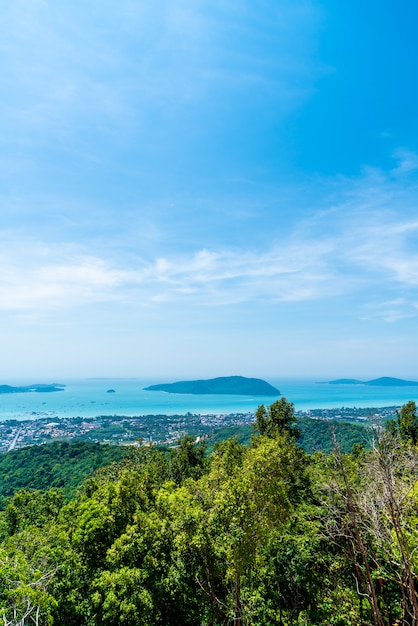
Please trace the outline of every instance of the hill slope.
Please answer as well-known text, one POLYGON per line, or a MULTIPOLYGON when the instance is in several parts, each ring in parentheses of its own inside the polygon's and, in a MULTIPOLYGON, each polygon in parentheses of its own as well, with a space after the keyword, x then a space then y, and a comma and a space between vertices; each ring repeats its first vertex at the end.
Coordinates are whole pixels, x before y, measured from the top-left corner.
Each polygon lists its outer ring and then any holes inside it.
POLYGON ((49 444, 32 446, 9 452, 0 456, 0 504, 3 497, 11 495, 20 488, 34 489, 62 488, 66 496, 70 497, 81 483, 97 469, 121 460, 130 454, 129 448, 124 447, 82 442, 54 442, 49 444))

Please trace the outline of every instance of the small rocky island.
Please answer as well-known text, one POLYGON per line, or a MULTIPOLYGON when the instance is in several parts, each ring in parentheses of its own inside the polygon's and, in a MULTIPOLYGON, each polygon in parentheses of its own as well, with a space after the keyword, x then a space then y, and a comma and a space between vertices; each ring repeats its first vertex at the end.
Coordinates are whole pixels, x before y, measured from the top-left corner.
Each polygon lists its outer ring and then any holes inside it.
POLYGON ((207 394, 216 395, 220 394, 239 395, 262 396, 281 396, 280 391, 265 381, 257 378, 248 378, 240 376, 231 376, 229 377, 221 377, 205 380, 182 381, 173 383, 152 385, 143 389, 150 391, 161 391, 178 394, 207 394))
POLYGON ((418 382, 401 379, 397 378, 389 377, 382 377, 368 381, 363 381, 355 379, 339 379, 331 381, 329 380, 327 384, 339 385, 337 384, 352 385, 360 385, 392 387, 413 386, 418 386, 418 382))
POLYGON ((57 384, 36 384, 24 386, 20 386, 0 385, 0 394, 20 393, 39 392, 51 392, 64 391, 65 385, 57 384))

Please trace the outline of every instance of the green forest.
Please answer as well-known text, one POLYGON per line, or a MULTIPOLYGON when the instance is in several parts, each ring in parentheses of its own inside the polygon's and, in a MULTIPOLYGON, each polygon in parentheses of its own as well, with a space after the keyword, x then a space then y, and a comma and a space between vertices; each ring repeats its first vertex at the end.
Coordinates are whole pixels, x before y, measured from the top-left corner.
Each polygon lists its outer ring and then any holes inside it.
MULTIPOLYGON (((308 453, 300 444, 304 425, 296 420, 293 404, 282 398, 271 405, 258 407, 252 435, 241 442, 236 436, 213 443, 209 455, 205 442, 186 435, 173 450, 145 447, 126 450, 116 459, 111 447, 106 461, 86 444, 55 444, 54 463, 31 461, 37 480, 25 482, 25 470, 12 486, 12 457, 25 465, 25 451, 6 456, 1 476, 9 476, 9 491, 4 493, 0 515, 0 616, 4 625, 135 626, 227 626, 311 625, 358 626, 418 626, 417 572, 418 568, 418 418, 414 401, 403 406, 396 419, 370 429, 368 443, 355 439, 350 450, 340 445, 338 428, 329 430, 330 451, 317 451, 317 441, 308 453)), ((54 448, 44 445, 43 455, 54 448)))
POLYGON ((112 463, 121 461, 132 453, 132 448, 77 441, 70 443, 66 441, 58 441, 45 445, 34 445, 0 455, 0 510, 5 497, 12 495, 21 488, 44 490, 52 487, 61 489, 66 500, 75 495, 76 490, 84 480, 98 469, 112 463))

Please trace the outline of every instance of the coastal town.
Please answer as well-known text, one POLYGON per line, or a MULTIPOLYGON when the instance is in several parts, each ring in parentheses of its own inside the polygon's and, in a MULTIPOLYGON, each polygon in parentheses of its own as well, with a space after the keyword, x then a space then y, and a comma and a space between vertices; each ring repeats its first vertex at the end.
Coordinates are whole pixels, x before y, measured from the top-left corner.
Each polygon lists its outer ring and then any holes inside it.
MULTIPOLYGON (((213 432, 225 428, 231 428, 252 424, 256 418, 254 412, 247 413, 217 414, 154 415, 128 416, 66 417, 62 418, 52 415, 36 415, 33 419, 22 421, 13 419, 0 422, 0 454, 27 446, 45 444, 53 440, 69 441, 74 440, 122 445, 174 445, 181 436, 188 434, 197 437, 204 437, 213 432)), ((360 422, 370 421, 376 423, 396 418, 399 406, 376 408, 364 408, 348 407, 302 410, 296 412, 296 416, 324 420, 334 420, 360 422)))
POLYGON ((81 441, 96 442, 120 445, 160 445, 164 444, 169 445, 174 443, 182 436, 187 433, 195 436, 203 436, 208 432, 219 428, 231 426, 239 426, 251 423, 254 419, 254 413, 222 415, 214 414, 200 415, 188 413, 183 415, 104 416, 90 417, 60 418, 47 416, 27 421, 10 420, 0 423, 0 452, 5 452, 31 445, 47 443, 52 440, 67 440, 76 439, 81 441))

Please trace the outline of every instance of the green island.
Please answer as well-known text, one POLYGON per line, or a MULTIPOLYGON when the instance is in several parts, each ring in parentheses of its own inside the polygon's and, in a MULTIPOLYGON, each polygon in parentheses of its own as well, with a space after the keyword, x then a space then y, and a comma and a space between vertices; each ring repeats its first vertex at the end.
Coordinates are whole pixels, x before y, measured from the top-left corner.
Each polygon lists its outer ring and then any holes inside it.
POLYGON ((168 393, 185 394, 223 394, 240 395, 263 396, 281 396, 280 391, 265 381, 257 378, 248 378, 240 376, 231 376, 227 377, 221 377, 205 380, 201 380, 183 381, 165 384, 158 384, 149 386, 143 389, 150 391, 163 391, 168 393))
POLYGON ((418 386, 418 382, 412 381, 391 377, 382 377, 367 381, 363 381, 355 379, 338 379, 326 382, 326 384, 340 385, 359 385, 380 386, 391 387, 414 386, 418 386))
MULTIPOLYGON (((385 421, 370 411, 369 421, 350 423, 347 418, 364 417, 362 410, 338 409, 339 422, 333 409, 309 411, 309 415, 296 415, 293 404, 282 397, 268 406, 260 405, 249 424, 231 424, 222 432, 214 428, 211 438, 184 433, 172 446, 137 441, 135 445, 113 446, 91 442, 61 441, 23 448, 0 455, 0 617, 7 626, 27 625, 112 626, 126 625, 145 626, 274 626, 415 626, 414 607, 417 601, 417 512, 418 416, 414 401, 384 413, 385 421)), ((101 422, 110 435, 117 422, 115 416, 101 422)), ((189 416, 175 416, 175 421, 187 428, 189 416)))
POLYGON ((44 393, 53 392, 64 391, 65 385, 59 384, 34 384, 32 385, 20 386, 0 385, 0 394, 23 393, 39 392, 44 393))

